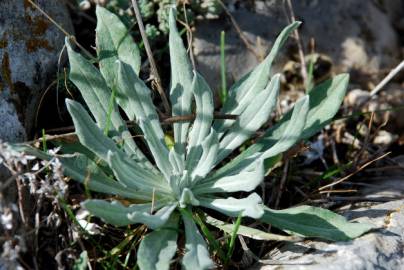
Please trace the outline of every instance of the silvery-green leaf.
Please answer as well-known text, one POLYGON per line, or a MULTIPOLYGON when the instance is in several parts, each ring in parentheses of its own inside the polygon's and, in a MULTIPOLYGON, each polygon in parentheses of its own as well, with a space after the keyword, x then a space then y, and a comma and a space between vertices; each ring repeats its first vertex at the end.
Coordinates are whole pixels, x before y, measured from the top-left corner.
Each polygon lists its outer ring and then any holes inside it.
POLYGON ((108 151, 116 152, 120 151, 113 140, 103 134, 103 133, 99 128, 93 121, 81 104, 75 101, 66 98, 66 105, 69 112, 72 118, 75 127, 76 133, 81 143, 86 147, 92 151, 98 156, 107 162, 108 151))
MULTIPOLYGON (((119 149, 118 149, 114 141, 108 137, 104 135, 100 129, 96 125, 83 107, 77 102, 67 99, 66 102, 67 108, 73 120, 78 138, 82 144, 93 152, 99 157, 105 161, 110 164, 110 160, 108 156, 108 152, 118 153, 116 154, 124 158, 125 154, 119 149)), ((160 180, 159 175, 154 174, 151 170, 148 170, 138 164, 134 160, 130 160, 130 166, 134 168, 137 172, 138 178, 149 179, 158 181, 160 180)), ((124 183, 122 184, 126 185, 129 183, 124 183)))
MULTIPOLYGON (((159 228, 166 224, 167 221, 177 206, 178 205, 174 203, 172 204, 165 204, 165 206, 158 210, 155 214, 151 215, 149 213, 133 212, 128 214, 128 218, 136 223, 144 224, 148 226, 150 228, 154 230, 159 228)), ((160 207, 158 201, 154 203, 154 207, 160 207)))
POLYGON ((216 198, 210 198, 200 197, 199 200, 201 206, 213 209, 229 216, 238 217, 241 212, 242 217, 246 216, 257 219, 261 217, 264 213, 261 197, 255 193, 251 193, 248 197, 240 199, 232 198, 234 197, 229 197, 224 199, 216 198))
POLYGON ((334 241, 343 241, 350 240, 359 236, 374 228, 374 225, 363 223, 353 223, 346 220, 346 218, 331 211, 317 207, 307 206, 300 206, 282 210, 273 210, 265 207, 265 213, 260 220, 280 229, 289 231, 309 237, 317 237, 334 241))
POLYGON ((157 113, 151 97, 151 91, 140 78, 136 74, 131 66, 121 61, 117 61, 114 67, 118 70, 118 75, 116 99, 118 103, 123 109, 130 120, 134 120, 137 118, 146 118, 153 122, 153 127, 157 132, 161 132, 161 127, 157 113))
POLYGON ((211 177, 201 181, 193 188, 194 193, 198 195, 201 194, 206 194, 228 192, 235 192, 242 191, 249 192, 255 189, 264 179, 264 165, 262 160, 258 159, 254 168, 250 171, 243 171, 237 174, 220 177, 219 178, 211 177))
MULTIPOLYGON (((232 86, 229 91, 229 95, 222 109, 222 112, 228 114, 241 114, 251 102, 253 98, 267 86, 269 80, 271 67, 274 59, 286 41, 291 32, 295 30, 300 24, 300 22, 294 22, 285 28, 277 38, 269 54, 264 61, 232 86)), ((214 128, 218 133, 220 139, 227 128, 231 126, 235 121, 227 120, 225 121, 215 121, 214 128)))
POLYGON ((121 155, 110 151, 108 154, 108 162, 116 177, 124 186, 138 190, 138 192, 144 192, 151 195, 158 196, 170 193, 170 188, 167 183, 162 176, 158 176, 149 171, 145 170, 121 155))
MULTIPOLYGON (((336 76, 332 79, 322 83, 310 91, 309 95, 310 99, 310 110, 309 110, 305 126, 300 139, 306 139, 311 137, 325 126, 330 123, 335 114, 337 113, 345 96, 346 91, 349 83, 349 74, 341 74, 336 76)), ((282 119, 280 126, 286 121, 288 121, 288 116, 285 114, 285 120, 282 119)), ((282 129, 279 125, 277 129, 282 129)))
POLYGON ((195 98, 196 108, 196 118, 194 122, 191 130, 189 134, 187 154, 186 162, 186 166, 187 170, 191 171, 196 165, 200 158, 202 154, 202 144, 203 140, 207 137, 210 131, 213 118, 214 107, 212 93, 207 83, 202 76, 195 72, 192 85, 192 90, 195 98))
MULTIPOLYGON (((94 191, 113 195, 117 195, 125 198, 143 200, 149 200, 150 196, 146 197, 132 189, 123 186, 118 182, 108 177, 94 161, 82 154, 76 154, 74 155, 64 155, 58 156, 58 158, 62 164, 64 174, 79 182, 87 185, 89 189, 94 191)), ((28 145, 20 144, 11 144, 10 146, 17 151, 32 155, 44 160, 50 160, 55 157, 28 145)))
MULTIPOLYGON (((99 71, 93 64, 78 53, 76 53, 72 48, 67 38, 66 43, 70 66, 70 71, 69 78, 78 88, 95 119, 98 125, 102 129, 104 129, 109 109, 109 102, 111 94, 111 91, 108 87, 99 71)), ((111 122, 114 128, 118 131, 124 126, 124 124, 116 108, 112 111, 111 118, 111 122)))
POLYGON ((96 36, 96 43, 97 53, 99 60, 99 64, 100 70, 107 84, 110 88, 114 88, 117 78, 116 73, 117 71, 115 63, 118 59, 130 65, 137 74, 139 73, 141 60, 139 51, 135 43, 134 43, 128 30, 116 15, 101 6, 97 5, 96 12, 97 19, 96 36))
MULTIPOLYGON (((181 176, 177 175, 171 175, 169 181, 170 186, 173 194, 175 198, 179 198, 181 195, 180 183, 181 181, 181 176)), ((182 177, 184 177, 183 175, 182 177)))
MULTIPOLYGON (((94 67, 93 64, 78 53, 73 50, 67 38, 66 39, 66 43, 70 66, 70 70, 69 79, 76 85, 83 97, 83 98, 95 119, 98 125, 101 129, 105 129, 105 124, 107 120, 109 109, 109 104, 112 92, 108 87, 104 79, 97 68, 94 67)), ((127 129, 119 113, 117 106, 114 106, 110 116, 112 127, 113 130, 124 133, 122 138, 125 150, 129 150, 136 156, 138 160, 150 167, 150 163, 136 145, 131 137, 127 135, 127 129)))
MULTIPOLYGON (((302 239, 300 237, 292 236, 287 236, 270 233, 265 232, 251 227, 241 225, 238 227, 237 234, 240 235, 245 236, 255 240, 276 241, 298 241, 302 239)), ((204 216, 206 223, 216 227, 229 234, 233 234, 235 224, 230 224, 214 218, 205 214, 204 216)))
POLYGON ((125 63, 118 61, 117 65, 118 71, 117 93, 116 98, 117 102, 123 109, 130 120, 138 120, 140 128, 141 128, 145 136, 146 141, 152 153, 157 165, 166 178, 169 179, 172 169, 169 159, 169 152, 164 140, 164 134, 160 124, 158 116, 150 95, 151 91, 135 73, 131 67, 125 63))
POLYGON ((172 173, 172 166, 169 160, 169 152, 167 147, 164 141, 164 133, 156 134, 152 126, 152 125, 148 119, 138 118, 138 123, 144 134, 144 137, 155 160, 157 166, 163 174, 168 181, 172 173))
POLYGON ((139 192, 135 189, 129 188, 122 185, 118 182, 114 180, 109 177, 100 169, 96 163, 89 159, 85 156, 81 154, 76 155, 71 157, 60 157, 60 160, 63 166, 64 174, 83 184, 87 185, 89 189, 98 192, 120 196, 124 198, 132 199, 145 200, 149 200, 150 196, 143 193, 139 192))
POLYGON ((305 96, 296 102, 293 111, 291 119, 283 134, 277 142, 277 143, 263 153, 262 156, 263 159, 269 158, 277 155, 286 151, 300 140, 303 129, 304 129, 309 109, 309 97, 305 96))
POLYGON ((210 88, 204 78, 199 74, 195 71, 192 86, 192 91, 194 95, 196 106, 196 117, 189 135, 188 146, 189 147, 188 152, 190 151, 193 146, 201 144, 210 131, 213 118, 213 114, 214 108, 212 92, 210 88))
MULTIPOLYGON (((164 206, 154 214, 149 214, 153 205, 151 203, 142 205, 138 204, 126 207, 117 201, 108 202, 103 200, 91 199, 93 200, 87 200, 82 203, 82 206, 92 214, 103 219, 107 223, 118 226, 122 226, 139 223, 147 225, 150 229, 156 229, 164 225, 176 207, 176 204, 164 206)), ((158 207, 158 201, 154 203, 154 207, 158 207)))
POLYGON ((8 148, 9 148, 14 151, 26 154, 27 155, 34 156, 40 159, 46 160, 48 161, 52 159, 54 157, 53 156, 49 154, 31 146, 23 143, 7 143, 8 148))
MULTIPOLYGON (((308 95, 310 100, 309 103, 309 110, 304 128, 299 139, 303 140, 308 138, 320 130, 330 122, 339 109, 345 95, 349 79, 349 74, 341 74, 321 84, 310 91, 308 95)), ((275 125, 266 132, 264 136, 251 146, 244 151, 220 170, 222 173, 237 167, 252 155, 258 152, 264 152, 276 144, 285 132, 291 120, 293 110, 291 110, 275 125)))
POLYGON ((235 122, 229 129, 221 140, 220 142, 218 155, 216 163, 218 163, 228 156, 232 152, 249 138, 266 122, 267 122, 276 104, 280 85, 280 75, 278 74, 273 76, 267 87, 255 97, 253 98, 251 102, 239 116, 235 122))
POLYGON ((215 163, 218 149, 219 145, 217 134, 212 127, 210 134, 203 140, 202 145, 202 155, 197 164, 195 168, 192 172, 191 177, 194 181, 197 178, 203 178, 210 172, 213 167, 215 163))
POLYGON ((169 160, 171 164, 173 169, 173 173, 177 175, 181 174, 184 171, 185 167, 184 161, 182 157, 178 154, 178 145, 175 145, 170 149, 169 154, 169 160))
POLYGON ((137 254, 137 261, 138 265, 141 270, 168 270, 170 266, 170 261, 174 256, 176 252, 177 248, 178 226, 179 220, 178 215, 173 214, 164 226, 164 227, 147 234, 141 242, 137 254))
POLYGON ((192 191, 188 188, 184 188, 182 192, 181 197, 179 201, 179 204, 181 208, 185 208, 187 205, 191 205, 198 206, 199 204, 199 202, 195 197, 192 191))
POLYGON ((291 121, 289 121, 287 127, 283 131, 282 135, 274 145, 270 148, 263 152, 252 152, 251 156, 244 155, 244 150, 241 154, 221 168, 214 173, 214 177, 237 173, 241 171, 250 169, 253 165, 255 159, 259 157, 265 159, 270 158, 279 154, 287 150, 295 144, 299 139, 305 124, 309 107, 309 97, 305 96, 298 101, 295 105, 293 109, 291 121))
MULTIPOLYGON (((192 90, 192 79, 193 77, 191 65, 188 58, 188 55, 176 26, 176 21, 174 13, 174 9, 170 9, 169 20, 169 45, 171 69, 171 78, 170 99, 172 107, 172 115, 174 116, 189 115, 191 112, 192 90)), ((174 138, 176 143, 179 144, 179 154, 184 155, 185 153, 185 145, 187 138, 189 123, 187 122, 180 123, 174 123, 174 138)))
POLYGON ((133 135, 127 130, 123 130, 121 134, 121 138, 123 146, 122 147, 124 150, 126 154, 139 163, 139 165, 146 169, 153 171, 155 174, 159 174, 158 170, 153 166, 136 144, 133 139, 133 135))
POLYGON ((182 260, 183 267, 187 270, 199 270, 210 269, 214 268, 214 263, 210 258, 206 243, 199 231, 195 223, 192 218, 186 214, 182 214, 185 230, 185 254, 182 260))

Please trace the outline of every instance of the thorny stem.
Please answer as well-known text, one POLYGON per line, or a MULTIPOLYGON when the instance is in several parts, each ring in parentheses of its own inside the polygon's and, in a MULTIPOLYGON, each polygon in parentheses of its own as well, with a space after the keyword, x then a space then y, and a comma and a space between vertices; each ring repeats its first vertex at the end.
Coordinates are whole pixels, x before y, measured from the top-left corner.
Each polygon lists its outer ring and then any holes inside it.
POLYGON ((138 24, 139 28, 145 48, 150 63, 151 69, 151 71, 155 81, 157 90, 159 93, 162 99, 163 105, 165 109, 167 115, 171 115, 170 111, 171 111, 169 103, 162 86, 160 77, 158 73, 154 58, 150 46, 145 30, 138 5, 136 0, 131 0, 132 4, 138 24))

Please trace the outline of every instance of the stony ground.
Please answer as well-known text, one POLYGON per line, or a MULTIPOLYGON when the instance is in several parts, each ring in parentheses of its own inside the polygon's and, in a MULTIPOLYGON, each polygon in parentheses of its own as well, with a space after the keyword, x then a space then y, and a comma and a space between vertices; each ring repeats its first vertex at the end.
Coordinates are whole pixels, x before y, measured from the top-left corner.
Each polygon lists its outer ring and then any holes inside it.
MULTIPOLYGON (((245 1, 229 0, 220 16, 212 19, 197 19, 192 27, 192 49, 197 69, 207 78, 213 89, 220 89, 220 54, 219 37, 222 30, 226 32, 226 65, 227 85, 238 79, 263 59, 276 36, 292 17, 302 21, 299 39, 291 39, 276 62, 275 72, 283 72, 283 90, 279 109, 274 119, 289 109, 291 104, 304 93, 305 76, 302 72, 302 56, 306 63, 312 63, 314 81, 319 82, 341 72, 349 72, 351 77, 348 95, 335 121, 320 134, 290 153, 290 162, 282 164, 270 174, 267 180, 267 204, 275 208, 282 208, 302 203, 318 205, 342 212, 351 219, 371 221, 380 229, 348 243, 329 243, 312 240, 301 243, 283 244, 254 241, 238 246, 233 267, 259 269, 368 269, 398 269, 404 264, 403 249, 404 226, 403 222, 404 128, 404 73, 399 73, 377 93, 371 93, 382 79, 403 59, 404 5, 400 0, 379 1, 357 0, 338 1, 330 8, 329 0, 292 1, 294 14, 280 1, 245 1), (322 187, 339 181, 329 192, 322 192, 322 187), (258 262, 251 252, 261 258, 258 262)), ((125 237, 123 231, 95 222, 90 233, 80 231, 72 216, 86 223, 86 215, 77 211, 84 194, 82 187, 58 175, 58 164, 52 164, 56 177, 50 177, 49 170, 32 174, 32 184, 25 187, 0 167, 0 181, 1 242, 3 246, 0 269, 15 269, 20 266, 29 269, 70 269, 83 250, 87 248, 92 265, 107 267, 115 256, 102 252, 118 246, 125 237), (65 192, 64 201, 57 200, 55 196, 59 192, 65 192), (25 211, 25 221, 21 219, 21 206, 25 211)), ((62 134, 71 123, 62 104, 64 97, 77 94, 65 78, 64 57, 60 55, 64 41, 64 34, 27 1, 4 0, 0 5, 0 141, 23 141, 41 138, 43 128, 50 134, 62 134)), ((92 52, 94 23, 94 9, 82 11, 72 2, 38 0, 38 5, 69 33, 74 33, 88 50, 92 52)), ((9 154, 7 160, 12 162, 13 175, 19 175, 30 169, 35 162, 21 156, 9 154)), ((167 55, 163 54, 157 59, 164 82, 168 82, 166 69, 167 55)), ((142 73, 146 79, 150 68, 145 60, 142 73)), ((123 246, 122 253, 132 249, 128 246, 123 246)), ((39 169, 46 165, 38 164, 39 169)))

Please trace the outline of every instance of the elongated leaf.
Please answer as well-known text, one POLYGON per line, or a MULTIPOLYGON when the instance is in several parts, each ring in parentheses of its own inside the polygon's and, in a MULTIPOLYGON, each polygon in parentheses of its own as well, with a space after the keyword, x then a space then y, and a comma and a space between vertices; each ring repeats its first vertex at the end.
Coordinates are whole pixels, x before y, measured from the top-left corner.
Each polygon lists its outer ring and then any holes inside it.
MULTIPOLYGON (((172 108, 172 112, 173 116, 189 115, 191 112, 192 90, 192 80, 193 76, 186 49, 185 48, 176 26, 176 21, 174 13, 174 9, 170 9, 169 20, 169 45, 171 69, 171 80, 170 97, 172 108)), ((174 138, 176 143, 179 144, 179 155, 185 155, 185 145, 188 133, 189 123, 184 122, 182 123, 174 123, 174 138)))
POLYGON ((260 220, 280 229, 297 233, 309 237, 317 237, 334 241, 346 241, 358 237, 373 228, 372 225, 364 223, 352 223, 347 221, 344 217, 325 209, 309 206, 301 206, 282 210, 273 210, 265 207, 265 213, 260 220))
MULTIPOLYGON (((66 39, 66 43, 70 66, 70 71, 69 78, 77 87, 82 95, 84 100, 89 108, 96 121, 98 126, 103 130, 107 121, 111 92, 99 71, 93 66, 91 62, 86 59, 78 53, 73 50, 67 38, 66 39)), ((147 166, 151 166, 150 162, 145 157, 143 153, 139 149, 128 132, 126 127, 119 113, 117 106, 114 106, 110 118, 113 129, 117 132, 123 132, 122 137, 125 149, 131 151, 131 153, 135 154, 136 158, 147 166)))
POLYGON ((217 134, 212 127, 210 134, 206 137, 202 143, 202 155, 193 171, 191 175, 192 181, 197 181, 198 179, 202 179, 210 172, 214 165, 216 160, 219 144, 217 134))
MULTIPOLYGON (((265 232, 257 229, 246 226, 240 225, 237 231, 237 234, 251 238, 256 240, 275 241, 297 241, 302 239, 299 237, 291 236, 287 236, 270 233, 265 232)), ((211 225, 216 227, 229 234, 233 234, 235 224, 230 224, 216 219, 210 216, 206 215, 204 217, 206 222, 211 225)))
POLYGON ((275 156, 287 150, 295 144, 299 139, 305 124, 306 119, 309 106, 309 100, 307 96, 300 99, 295 105, 293 109, 292 117, 291 121, 288 122, 288 126, 283 131, 283 135, 279 139, 275 145, 268 149, 264 152, 255 152, 249 157, 244 156, 244 152, 243 152, 229 163, 224 166, 214 173, 213 177, 216 178, 223 177, 230 174, 236 174, 242 171, 249 170, 252 168, 254 161, 258 158, 267 159, 275 156), (240 156, 245 158, 241 160, 240 156))
POLYGON ((146 169, 127 157, 121 150, 117 148, 113 140, 104 135, 100 129, 95 124, 80 103, 70 100, 66 100, 67 108, 73 120, 77 135, 81 143, 86 147, 92 151, 109 164, 111 168, 115 170, 115 174, 118 170, 118 178, 123 185, 136 189, 135 183, 137 183, 143 187, 147 191, 146 187, 147 183, 153 183, 154 185, 148 184, 149 189, 153 189, 157 185, 163 189, 161 177, 146 169), (128 177, 123 177, 127 171, 123 168, 131 168, 135 173, 131 175, 130 172, 128 177), (116 158, 112 159, 110 158, 111 152, 116 154, 116 158), (127 180, 132 177, 134 179, 127 180), (141 183, 146 183, 142 185, 141 183))
POLYGON ((164 139, 164 133, 156 134, 153 129, 152 125, 148 119, 139 118, 138 121, 140 127, 144 133, 144 137, 156 162, 156 164, 167 180, 170 179, 171 173, 172 175, 173 170, 172 166, 169 160, 169 152, 165 144, 164 139))
POLYGON ((123 109, 130 120, 134 120, 137 118, 146 118, 153 122, 154 129, 158 132, 161 128, 156 110, 151 97, 151 91, 145 84, 136 74, 131 66, 121 61, 117 61, 115 67, 118 71, 117 92, 116 99, 118 103, 123 109))
POLYGON ((141 128, 145 136, 146 141, 152 153, 157 165, 167 180, 172 171, 172 167, 169 161, 169 152, 164 140, 164 134, 160 124, 158 116, 150 95, 151 91, 147 87, 134 72, 132 68, 123 62, 118 62, 118 71, 117 94, 116 98, 118 103, 124 110, 130 120, 138 120, 140 128, 141 128))
POLYGON ((265 89, 256 96, 241 114, 224 136, 220 142, 218 156, 216 162, 218 163, 228 156, 232 152, 243 143, 263 125, 269 118, 271 113, 275 107, 279 91, 280 83, 280 75, 278 74, 271 79, 271 81, 265 89))
POLYGON ((212 93, 207 83, 202 76, 195 72, 193 81, 192 86, 192 90, 195 98, 196 108, 196 118, 193 125, 189 135, 187 154, 186 162, 186 166, 187 170, 192 172, 192 170, 197 164, 202 154, 202 144, 203 140, 207 137, 210 131, 213 118, 214 107, 212 93))
POLYGON ((264 166, 263 162, 260 158, 256 163, 256 165, 252 171, 243 171, 235 175, 230 175, 222 177, 216 178, 209 178, 205 180, 199 182, 193 189, 195 194, 206 194, 228 192, 235 192, 242 191, 249 192, 255 189, 264 179, 264 166))
POLYGON ((87 185, 89 189, 98 192, 120 196, 124 198, 143 200, 149 200, 150 196, 143 193, 139 192, 135 189, 129 188, 122 185, 118 182, 114 180, 109 177, 100 169, 96 163, 89 159, 85 156, 81 154, 78 154, 72 157, 61 157, 60 160, 63 166, 64 174, 83 184, 87 185))
POLYGON ((177 145, 173 144, 175 145, 170 149, 169 155, 169 159, 170 163, 172 166, 173 170, 173 174, 178 175, 182 174, 185 168, 185 161, 183 160, 183 156, 181 156, 178 152, 178 145, 177 145))
POLYGON ((191 217, 185 214, 182 214, 183 222, 184 220, 186 243, 185 244, 185 254, 182 260, 183 267, 187 270, 193 270, 214 269, 214 263, 210 258, 206 243, 199 231, 195 223, 191 217))
MULTIPOLYGON (((164 225, 176 207, 175 204, 165 206, 152 215, 150 212, 152 208, 152 204, 142 204, 144 205, 137 204, 126 207, 117 201, 109 202, 102 200, 92 199, 94 200, 87 200, 82 203, 82 206, 92 214, 103 219, 106 222, 118 226, 122 226, 139 223, 146 225, 152 229, 156 229, 164 225)), ((156 208, 161 207, 161 205, 158 201, 153 203, 156 208)))
MULTIPOLYGON (((109 103, 111 92, 99 71, 86 59, 78 53, 76 53, 72 48, 67 38, 66 43, 69 59, 70 67, 70 73, 69 78, 78 88, 95 119, 98 125, 102 129, 104 129, 109 109, 109 103)), ((121 130, 124 125, 116 107, 111 114, 111 122, 116 131, 121 130)))
POLYGON ((168 270, 170 266, 170 262, 176 252, 177 248, 178 224, 179 220, 178 216, 173 214, 171 217, 163 227, 146 235, 140 244, 137 254, 137 262, 141 270, 168 270))
MULTIPOLYGON (((58 158, 63 166, 64 174, 79 182, 87 185, 89 189, 98 192, 125 197, 125 198, 142 200, 149 199, 136 192, 132 189, 127 188, 123 186, 118 182, 110 178, 101 170, 97 164, 82 154, 77 154, 73 155, 58 155, 58 158)), ((22 144, 10 144, 10 147, 16 151, 23 152, 29 155, 45 160, 49 161, 55 157, 28 145, 22 144)))
POLYGON ((255 193, 251 193, 248 197, 240 199, 232 198, 234 197, 229 197, 225 199, 216 198, 210 199, 212 198, 204 198, 202 197, 198 200, 200 201, 200 205, 205 207, 210 208, 225 214, 229 216, 236 217, 241 213, 243 217, 246 216, 257 219, 261 217, 264 212, 261 197, 255 193))
POLYGON ((107 84, 111 88, 115 87, 117 76, 116 62, 118 59, 130 65, 137 74, 139 73, 141 60, 139 51, 136 45, 133 41, 129 32, 117 16, 101 6, 97 5, 96 12, 97 19, 96 36, 96 45, 99 62, 100 71, 105 79, 107 84))
POLYGON ((187 205, 190 205, 199 206, 200 203, 199 202, 194 195, 192 191, 188 188, 184 188, 181 195, 179 202, 180 207, 183 208, 187 207, 187 205))
POLYGON ((296 144, 301 137, 302 132, 305 126, 306 121, 309 109, 309 97, 305 96, 296 102, 293 111, 291 119, 283 133, 280 139, 272 147, 267 150, 262 154, 262 158, 266 159, 267 158, 273 157, 288 150, 291 147, 296 144))
POLYGON ((167 182, 163 178, 155 175, 149 171, 145 170, 134 163, 129 161, 121 155, 114 153, 110 151, 108 154, 108 162, 116 177, 124 186, 135 189, 139 192, 144 192, 151 195, 155 193, 159 194, 157 196, 170 193, 170 189, 167 182))
MULTIPOLYGON (((299 140, 307 139, 320 130, 330 122, 338 110, 345 95, 350 76, 346 74, 340 74, 334 78, 323 83, 317 86, 309 92, 309 110, 304 128, 300 136, 299 140)), ((232 168, 236 168, 252 155, 258 152, 264 152, 274 146, 280 139, 289 125, 294 110, 291 110, 273 127, 269 129, 261 139, 260 139, 253 145, 248 148, 219 171, 224 172, 232 168)))
MULTIPOLYGON (((300 24, 300 22, 294 22, 285 28, 277 38, 269 54, 264 61, 232 86, 229 91, 229 95, 222 109, 222 113, 233 114, 241 114, 258 94, 259 93, 264 90, 268 83, 270 75, 270 70, 274 59, 286 41, 291 32, 295 30, 300 24)), ((214 128, 218 133, 220 139, 227 128, 231 126, 235 121, 227 120, 225 121, 215 121, 214 128)))
POLYGON ((81 104, 77 102, 72 100, 66 99, 66 105, 69 112, 72 118, 75 127, 76 133, 81 143, 86 147, 92 151, 99 157, 106 161, 108 160, 108 151, 116 152, 120 151, 113 140, 106 136, 102 132, 93 121, 81 104))

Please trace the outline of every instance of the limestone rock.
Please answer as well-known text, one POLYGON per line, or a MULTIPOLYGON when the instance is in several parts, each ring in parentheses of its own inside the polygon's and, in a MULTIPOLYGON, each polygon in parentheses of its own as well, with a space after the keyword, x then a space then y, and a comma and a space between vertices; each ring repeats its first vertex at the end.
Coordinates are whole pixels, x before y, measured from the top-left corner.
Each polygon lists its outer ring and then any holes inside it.
MULTIPOLYGON (((325 0, 300 0, 292 2, 297 19, 303 22, 300 31, 302 42, 307 51, 307 46, 311 38, 315 38, 316 51, 331 57, 338 71, 349 71, 354 69, 373 71, 383 68, 391 68, 398 61, 400 52, 398 38, 392 24, 404 13, 403 3, 399 0, 383 1, 351 0, 330 2, 325 0)), ((209 82, 213 88, 217 89, 220 84, 220 53, 219 42, 221 29, 226 32, 226 61, 229 80, 235 81, 258 64, 257 58, 243 43, 229 20, 222 18, 220 20, 202 21, 197 24, 194 43, 194 50, 198 67, 201 73, 207 77, 209 82)), ((283 1, 278 0, 272 1, 255 1, 255 5, 249 9, 243 6, 230 8, 232 14, 243 32, 253 44, 261 43, 261 49, 255 48, 259 55, 266 55, 272 43, 281 30, 287 25, 287 20, 284 12, 283 1)), ((278 71, 285 63, 286 55, 294 50, 295 42, 289 41, 281 56, 276 59, 278 71)))
MULTIPOLYGON (((64 43, 64 34, 52 24, 26 0, 1 0, 0 5, 0 120, 0 140, 7 141, 23 141, 31 131, 39 98, 41 94, 49 84, 49 78, 54 77, 59 55, 64 43)), ((62 0, 40 0, 35 2, 48 14, 65 29, 71 33, 73 28, 68 12, 62 0)))
MULTIPOLYGON (((349 220, 371 223, 377 226, 379 229, 364 235, 354 240, 347 242, 339 242, 333 243, 310 240, 300 243, 286 244, 273 250, 258 264, 250 269, 271 270, 285 270, 289 269, 310 270, 324 269, 333 270, 361 270, 384 269, 401 269, 404 264, 404 200, 395 200, 395 201, 358 207, 352 210, 353 205, 344 207, 347 209, 344 214, 349 220)), ((404 179, 398 179, 384 180, 380 183, 363 191, 371 199, 403 196, 404 192, 404 179)))

